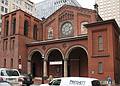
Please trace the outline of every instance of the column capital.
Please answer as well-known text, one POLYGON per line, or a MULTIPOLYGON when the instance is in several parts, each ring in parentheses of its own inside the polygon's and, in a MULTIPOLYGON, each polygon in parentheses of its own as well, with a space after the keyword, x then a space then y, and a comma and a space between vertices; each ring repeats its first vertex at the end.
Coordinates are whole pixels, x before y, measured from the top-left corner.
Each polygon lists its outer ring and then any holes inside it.
POLYGON ((44 61, 48 62, 47 61, 49 60, 44 58, 44 61))
POLYGON ((28 60, 28 62, 31 62, 31 60, 28 60))
POLYGON ((42 58, 45 58, 45 55, 43 53, 42 58))
POLYGON ((64 61, 68 61, 68 58, 64 58, 64 61))

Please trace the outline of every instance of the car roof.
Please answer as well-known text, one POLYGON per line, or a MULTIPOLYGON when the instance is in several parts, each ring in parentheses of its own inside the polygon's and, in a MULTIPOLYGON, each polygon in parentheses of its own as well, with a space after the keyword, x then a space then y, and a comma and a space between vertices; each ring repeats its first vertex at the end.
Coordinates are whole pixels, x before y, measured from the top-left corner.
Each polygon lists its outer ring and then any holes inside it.
POLYGON ((14 69, 6 68, 0 68, 0 70, 16 70, 18 69, 14 69))

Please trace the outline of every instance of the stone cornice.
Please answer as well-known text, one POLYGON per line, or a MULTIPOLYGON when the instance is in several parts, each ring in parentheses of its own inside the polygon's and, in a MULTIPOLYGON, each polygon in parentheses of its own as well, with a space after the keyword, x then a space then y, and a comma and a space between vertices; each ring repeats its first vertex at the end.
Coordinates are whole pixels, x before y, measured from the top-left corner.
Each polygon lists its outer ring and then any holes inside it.
POLYGON ((88 35, 79 35, 81 36, 70 37, 58 39, 48 40, 42 41, 38 41, 27 43, 26 46, 28 47, 41 45, 45 45, 58 43, 67 42, 79 40, 84 40, 88 38, 88 35))

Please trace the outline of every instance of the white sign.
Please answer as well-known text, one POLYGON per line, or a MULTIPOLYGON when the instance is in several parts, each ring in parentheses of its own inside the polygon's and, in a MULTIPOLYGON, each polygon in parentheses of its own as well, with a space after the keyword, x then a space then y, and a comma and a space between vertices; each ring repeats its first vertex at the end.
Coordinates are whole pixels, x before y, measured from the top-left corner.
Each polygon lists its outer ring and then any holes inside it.
POLYGON ((62 61, 53 61, 49 63, 51 64, 49 65, 62 65, 62 61))

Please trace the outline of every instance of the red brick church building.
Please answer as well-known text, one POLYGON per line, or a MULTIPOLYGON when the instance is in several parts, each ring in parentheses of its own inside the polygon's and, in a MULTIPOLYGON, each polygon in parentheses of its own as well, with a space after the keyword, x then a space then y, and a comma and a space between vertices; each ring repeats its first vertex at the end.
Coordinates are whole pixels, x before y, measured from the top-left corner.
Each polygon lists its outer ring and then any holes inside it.
POLYGON ((35 77, 49 77, 49 75, 53 75, 53 77, 76 76, 90 77, 94 77, 99 79, 102 80, 106 80, 107 76, 111 76, 112 80, 116 82, 116 83, 119 82, 120 76, 120 52, 119 54, 120 49, 119 40, 120 30, 115 20, 111 20, 103 21, 100 17, 96 12, 95 10, 88 9, 80 7, 76 7, 67 5, 65 5, 59 9, 51 15, 46 19, 40 20, 32 16, 21 10, 18 10, 7 14, 2 17, 2 26, 0 52, 0 67, 15 68, 19 69, 23 72, 30 73, 35 77))

